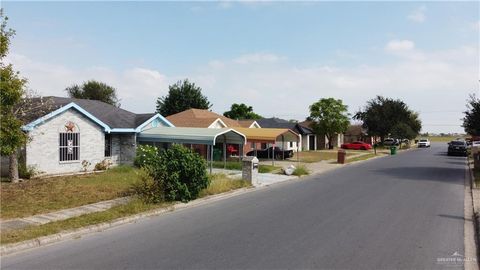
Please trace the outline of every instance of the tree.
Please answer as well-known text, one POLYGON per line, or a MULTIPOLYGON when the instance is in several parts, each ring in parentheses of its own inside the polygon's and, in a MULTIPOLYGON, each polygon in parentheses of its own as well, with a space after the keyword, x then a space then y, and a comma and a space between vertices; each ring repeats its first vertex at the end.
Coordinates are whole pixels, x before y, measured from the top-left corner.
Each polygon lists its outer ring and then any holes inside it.
POLYGON ((363 126, 371 136, 379 136, 382 142, 388 136, 394 136, 401 139, 414 139, 419 133, 422 126, 417 113, 411 111, 403 101, 377 96, 377 97, 367 102, 367 104, 363 111, 357 112, 354 118, 363 122, 363 126))
POLYGON ((463 119, 463 126, 465 130, 465 132, 471 135, 476 136, 480 136, 480 99, 479 99, 473 94, 472 94, 467 102, 467 108, 468 110, 464 112, 465 115, 463 119))
POLYGON ((169 93, 165 96, 157 98, 157 112, 164 116, 167 116, 193 108, 202 109, 209 109, 212 105, 205 96, 201 94, 202 89, 194 84, 190 82, 186 79, 169 86, 169 93))
POLYGON ((333 137, 340 133, 344 133, 347 129, 349 125, 349 121, 348 106, 343 104, 342 100, 338 99, 330 98, 323 98, 318 101, 310 106, 310 114, 309 118, 312 122, 312 127, 317 134, 324 135, 328 138, 329 149, 333 149, 333 137))
POLYGON ((30 120, 27 116, 31 116, 33 111, 39 115, 47 106, 45 101, 41 98, 33 99, 33 92, 26 89, 27 80, 20 76, 19 72, 14 70, 12 64, 5 64, 4 60, 8 52, 11 39, 15 34, 14 30, 7 27, 8 17, 4 16, 3 9, 0 9, 0 18, 2 22, 0 26, 0 98, 1 105, 0 110, 0 154, 3 156, 9 156, 9 178, 13 183, 19 180, 18 169, 18 149, 24 145, 28 139, 28 135, 20 129, 26 123, 23 121, 30 120))
POLYGON ((105 83, 93 80, 88 80, 90 81, 85 82, 80 86, 75 84, 65 89, 69 97, 74 98, 85 99, 98 100, 112 105, 118 107, 120 107, 119 99, 117 97, 115 88, 106 84, 105 83))
POLYGON ((242 120, 247 119, 254 119, 254 120, 263 118, 259 115, 253 112, 253 107, 251 106, 247 106, 247 105, 243 103, 239 104, 235 103, 231 105, 230 111, 224 112, 224 114, 223 115, 232 119, 242 120))

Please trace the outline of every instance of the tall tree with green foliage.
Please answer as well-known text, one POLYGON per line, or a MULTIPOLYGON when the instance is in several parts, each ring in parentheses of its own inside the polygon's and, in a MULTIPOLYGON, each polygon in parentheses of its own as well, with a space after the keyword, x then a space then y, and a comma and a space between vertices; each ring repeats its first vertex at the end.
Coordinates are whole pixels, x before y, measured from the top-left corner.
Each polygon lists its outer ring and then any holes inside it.
POLYGON ((18 170, 18 148, 22 146, 27 140, 27 135, 21 130, 22 122, 14 113, 16 106, 20 103, 25 92, 26 79, 21 77, 19 73, 13 69, 13 65, 4 63, 5 58, 8 53, 11 39, 15 34, 14 30, 7 27, 8 17, 4 16, 2 8, 0 15, 2 22, 0 28, 0 87, 0 94, 1 106, 0 111, 1 115, 0 124, 0 154, 3 156, 9 156, 9 179, 14 182, 19 179, 18 170))
POLYGON ((310 111, 310 115, 309 118, 312 122, 312 128, 317 134, 326 136, 328 140, 329 149, 333 149, 333 138, 339 134, 344 133, 347 129, 349 125, 349 119, 348 106, 343 104, 342 100, 338 99, 330 98, 324 98, 314 103, 309 107, 310 111))
POLYGON ((208 100, 206 96, 201 93, 202 89, 194 83, 188 81, 188 79, 186 79, 169 86, 169 91, 167 95, 157 99, 157 112, 163 116, 167 116, 193 108, 200 109, 209 109, 212 105, 208 100))
POLYGON ((467 111, 464 112, 465 115, 463 119, 463 126, 465 130, 465 132, 471 135, 476 136, 480 136, 480 99, 478 98, 473 94, 472 94, 467 102, 467 111))
POLYGON ((9 46, 12 38, 15 34, 14 30, 7 27, 8 17, 4 16, 3 9, 0 9, 0 18, 2 22, 0 26, 0 102, 0 155, 9 157, 9 178, 13 183, 19 180, 18 165, 18 151, 28 140, 28 134, 22 131, 21 127, 28 121, 31 121, 33 117, 37 117, 45 114, 51 107, 51 100, 45 99, 35 94, 26 88, 27 80, 20 76, 19 72, 14 70, 12 64, 5 64, 5 58, 9 51, 9 46))
POLYGON ((391 136, 401 139, 413 139, 418 135, 422 127, 421 122, 418 117, 418 114, 409 109, 409 107, 402 101, 398 99, 394 99, 377 96, 377 97, 367 102, 367 104, 363 111, 360 111, 355 114, 354 119, 360 120, 363 122, 363 126, 369 135, 380 137, 382 143, 386 137, 391 136))
POLYGON ((254 112, 252 106, 247 106, 247 105, 243 103, 239 104, 236 103, 232 104, 230 110, 224 113, 223 115, 232 119, 240 120, 251 119, 255 120, 257 119, 261 119, 262 117, 254 112))
POLYGON ((121 107, 120 106, 119 100, 116 93, 116 89, 114 87, 110 86, 105 83, 93 80, 88 80, 90 81, 85 82, 81 85, 75 84, 65 89, 69 97, 74 98, 85 99, 98 100, 112 105, 117 107, 121 107))

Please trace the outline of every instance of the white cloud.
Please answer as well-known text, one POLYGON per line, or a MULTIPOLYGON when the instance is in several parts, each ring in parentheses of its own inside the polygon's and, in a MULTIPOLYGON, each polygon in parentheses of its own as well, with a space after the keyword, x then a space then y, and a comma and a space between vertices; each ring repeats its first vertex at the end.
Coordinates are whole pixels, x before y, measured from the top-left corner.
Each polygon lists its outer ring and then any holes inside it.
POLYGON ((461 131, 460 122, 468 94, 478 89, 479 60, 479 49, 475 46, 463 46, 449 50, 423 51, 414 47, 413 41, 396 41, 386 45, 387 53, 395 52, 394 62, 372 65, 364 64, 356 66, 346 67, 313 63, 309 66, 299 66, 282 56, 262 53, 253 53, 226 60, 211 60, 190 73, 167 76, 162 71, 141 67, 134 67, 119 71, 106 67, 93 67, 82 69, 75 69, 56 64, 36 62, 26 56, 13 54, 10 58, 16 69, 29 79, 29 86, 45 95, 65 96, 64 87, 90 79, 101 80, 117 88, 123 108, 137 112, 153 112, 156 98, 167 93, 169 84, 183 78, 189 78, 203 89, 203 92, 214 105, 212 109, 220 114, 227 110, 232 103, 245 103, 253 106, 256 112, 267 117, 272 116, 301 120, 308 115, 308 106, 322 97, 333 97, 342 99, 349 107, 352 113, 364 106, 366 101, 378 95, 402 99, 413 109, 420 112, 427 131, 461 131), (440 124, 458 124, 458 126, 431 126, 440 124), (441 113, 446 110, 459 113, 441 113), (431 111, 441 111, 438 113, 427 113, 431 111))
POLYGON ((60 64, 37 62, 24 55, 11 53, 8 57, 7 62, 12 63, 15 69, 21 72, 21 75, 28 78, 28 87, 45 96, 65 96, 65 88, 74 84, 80 84, 85 81, 92 79, 98 80, 109 84, 117 89, 117 94, 121 100, 122 107, 138 112, 152 112, 155 108, 154 100, 158 97, 167 93, 169 84, 176 80, 173 78, 169 78, 158 71, 145 68, 135 67, 121 71, 116 71, 107 67, 101 67, 95 66, 82 69, 75 69, 64 66, 60 64))
POLYGON ((407 51, 411 50, 415 48, 415 44, 413 41, 407 40, 390 40, 385 47, 385 50, 389 52, 398 52, 407 51))
POLYGON ((233 60, 235 63, 240 64, 262 63, 274 63, 285 59, 285 57, 280 57, 274 54, 268 53, 255 53, 251 54, 247 54, 243 55, 233 60))
POLYGON ((423 23, 426 19, 425 10, 426 12, 426 7, 424 6, 420 6, 412 11, 407 17, 410 21, 418 23, 423 23))

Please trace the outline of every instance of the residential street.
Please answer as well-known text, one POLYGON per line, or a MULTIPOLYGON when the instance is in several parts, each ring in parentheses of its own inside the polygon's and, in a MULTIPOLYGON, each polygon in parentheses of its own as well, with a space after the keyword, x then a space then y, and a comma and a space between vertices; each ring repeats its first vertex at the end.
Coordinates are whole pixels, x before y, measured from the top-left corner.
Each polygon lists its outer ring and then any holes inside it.
POLYGON ((351 165, 316 176, 280 184, 224 200, 147 219, 103 232, 17 254, 1 257, 1 269, 388 269, 456 269, 451 265, 438 263, 437 258, 450 258, 454 251, 464 255, 464 197, 465 157, 446 157, 447 143, 434 143, 431 148, 408 151, 395 156, 376 159, 351 165))

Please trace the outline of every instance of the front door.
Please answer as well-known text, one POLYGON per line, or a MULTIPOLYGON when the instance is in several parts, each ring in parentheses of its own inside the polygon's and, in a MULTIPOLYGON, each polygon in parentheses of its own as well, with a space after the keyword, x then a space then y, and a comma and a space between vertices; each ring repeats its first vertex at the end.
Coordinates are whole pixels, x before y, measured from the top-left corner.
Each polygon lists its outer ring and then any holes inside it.
POLYGON ((309 135, 309 150, 316 150, 315 147, 315 136, 313 135, 309 135))

